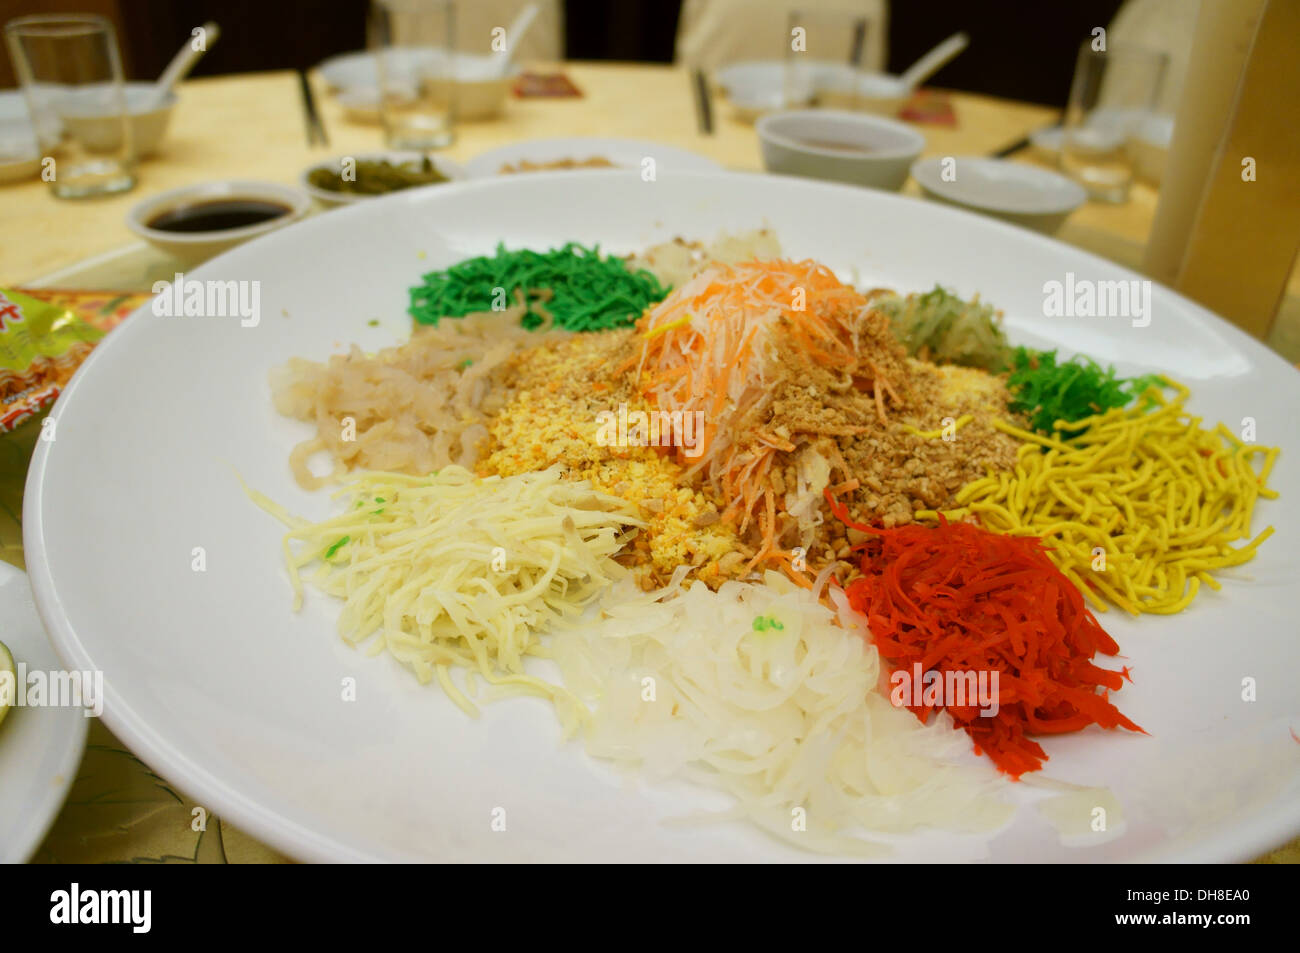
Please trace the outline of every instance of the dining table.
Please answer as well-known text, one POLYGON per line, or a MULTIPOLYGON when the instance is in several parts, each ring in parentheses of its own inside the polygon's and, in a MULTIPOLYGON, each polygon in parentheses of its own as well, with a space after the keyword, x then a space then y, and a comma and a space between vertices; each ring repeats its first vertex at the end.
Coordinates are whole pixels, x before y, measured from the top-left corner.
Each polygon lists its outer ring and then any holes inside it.
MULTIPOLYGON (((139 162, 137 187, 123 194, 78 201, 56 199, 40 179, 0 185, 0 287, 105 292, 104 298, 147 292, 155 280, 169 280, 179 266, 127 230, 126 213, 136 202, 155 193, 208 180, 255 179, 294 185, 305 168, 328 158, 383 150, 381 127, 348 116, 317 71, 307 74, 329 145, 308 145, 299 73, 287 70, 190 79, 178 86, 179 100, 160 152, 139 162)), ((565 74, 579 94, 562 97, 508 97, 500 117, 458 124, 454 143, 440 153, 460 163, 486 150, 532 138, 583 137, 650 139, 710 158, 728 170, 763 172, 755 127, 734 114, 719 90, 711 89, 713 129, 704 133, 697 118, 694 79, 684 66, 570 61, 527 66, 531 72, 565 74)), ((170 863, 281 862, 288 859, 223 820, 143 763, 94 718, 83 760, 68 798, 33 860, 39 862, 119 862, 170 863)), ((943 104, 938 120, 915 123, 926 140, 923 156, 989 156, 1023 141, 1032 131, 1059 121, 1059 109, 959 91, 925 90, 925 95, 943 104)), ((1157 209, 1158 186, 1137 180, 1126 203, 1088 202, 1072 214, 1057 238, 1131 268, 1139 268, 1157 209)), ((22 568, 21 507, 27 466, 41 429, 30 425, 0 437, 0 558, 22 568)), ((1262 862, 1300 862, 1299 838, 1258 859, 1262 862)), ((1024 147, 1011 156, 1016 161, 1050 164, 1051 159, 1024 147)), ((1300 284, 1294 276, 1283 311, 1295 316, 1300 284)), ((921 195, 915 183, 909 181, 904 193, 921 195)))

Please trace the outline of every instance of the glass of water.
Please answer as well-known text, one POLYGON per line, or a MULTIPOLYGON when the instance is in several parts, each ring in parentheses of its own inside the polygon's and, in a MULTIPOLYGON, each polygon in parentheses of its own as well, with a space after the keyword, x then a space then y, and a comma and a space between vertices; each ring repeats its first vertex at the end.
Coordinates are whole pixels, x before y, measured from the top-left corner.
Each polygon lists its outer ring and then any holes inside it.
POLYGON ((57 198, 77 198, 127 191, 135 185, 135 157, 116 36, 111 22, 95 14, 26 16, 5 24, 6 39, 44 155, 42 173, 57 198))
POLYGON ((1064 123, 1060 158, 1062 168, 1085 188, 1094 199, 1115 203, 1127 201, 1135 166, 1132 141, 1138 129, 1154 108, 1168 62, 1167 54, 1135 46, 1116 46, 1106 50, 1093 50, 1092 41, 1085 41, 1080 48, 1064 123))
POLYGON ((377 62, 379 110, 386 143, 390 148, 421 151, 450 145, 454 140, 455 110, 455 13, 453 0, 371 0, 369 25, 369 44, 377 62))

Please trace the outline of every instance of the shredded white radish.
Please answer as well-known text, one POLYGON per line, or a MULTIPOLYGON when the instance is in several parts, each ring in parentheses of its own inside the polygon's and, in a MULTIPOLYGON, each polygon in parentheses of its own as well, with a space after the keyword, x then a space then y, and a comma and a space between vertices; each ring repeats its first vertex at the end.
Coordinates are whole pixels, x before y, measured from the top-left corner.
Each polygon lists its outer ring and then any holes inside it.
POLYGON ((641 769, 652 778, 686 777, 734 796, 736 805, 723 818, 745 818, 795 846, 826 852, 879 853, 887 849, 863 834, 904 832, 927 826, 952 831, 990 831, 1009 820, 1012 808, 994 795, 1003 784, 985 764, 953 761, 970 746, 942 721, 924 727, 909 711, 894 708, 878 690, 879 666, 875 649, 862 638, 855 615, 843 604, 839 615, 777 573, 769 571, 764 584, 729 581, 715 592, 698 582, 683 587, 680 573, 665 590, 647 594, 621 582, 603 596, 598 615, 553 625, 553 652, 567 687, 595 709, 584 730, 589 754, 641 769))

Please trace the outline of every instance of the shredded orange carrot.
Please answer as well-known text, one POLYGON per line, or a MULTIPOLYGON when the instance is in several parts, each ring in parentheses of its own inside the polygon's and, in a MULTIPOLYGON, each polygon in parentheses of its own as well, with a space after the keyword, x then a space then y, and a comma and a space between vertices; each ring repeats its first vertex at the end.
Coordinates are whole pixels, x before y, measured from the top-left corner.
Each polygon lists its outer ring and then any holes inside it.
POLYGON ((780 450, 787 452, 793 452, 796 448, 793 443, 780 437, 761 430, 755 430, 754 435, 762 441, 780 450))
MULTIPOLYGON (((773 472, 785 465, 779 455, 797 453, 798 441, 739 420, 769 393, 778 359, 793 355, 841 374, 847 371, 862 391, 870 390, 880 422, 887 421, 887 403, 901 404, 897 389, 865 351, 873 312, 868 299, 815 261, 752 261, 732 265, 714 264, 650 308, 637 323, 639 351, 621 365, 619 372, 633 370, 637 387, 660 412, 702 415, 696 445, 669 450, 683 467, 687 481, 701 475, 719 492, 723 518, 744 535, 754 524, 762 537, 745 570, 766 565, 779 568, 803 588, 812 587, 807 573, 795 570, 792 554, 781 548, 785 496, 770 485, 773 472)), ((833 488, 840 495, 859 488, 855 479, 833 488)))
MULTIPOLYGON (((856 323, 871 310, 866 297, 814 261, 753 261, 735 265, 713 265, 644 314, 637 325, 642 341, 637 377, 644 394, 664 411, 703 412, 706 420, 694 457, 687 459, 683 448, 677 448, 677 460, 687 467, 686 476, 704 474, 725 494, 727 518, 741 517, 743 529, 764 496, 763 485, 777 452, 794 453, 795 443, 766 432, 735 433, 730 426, 738 408, 748 407, 763 388, 770 339, 796 348, 821 365, 842 369, 865 360, 856 350, 856 323)), ((867 358, 878 416, 885 421, 885 395, 898 402, 897 391, 867 358)))

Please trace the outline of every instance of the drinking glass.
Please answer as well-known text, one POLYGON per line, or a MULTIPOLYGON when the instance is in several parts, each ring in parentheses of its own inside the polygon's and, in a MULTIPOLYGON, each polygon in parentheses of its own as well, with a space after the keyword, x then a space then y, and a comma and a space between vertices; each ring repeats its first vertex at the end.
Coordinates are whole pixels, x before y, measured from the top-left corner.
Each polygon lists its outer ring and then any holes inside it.
POLYGON ((815 91, 822 105, 854 109, 860 105, 861 83, 864 56, 870 21, 868 17, 851 13, 808 9, 792 9, 787 16, 787 41, 785 53, 785 86, 787 104, 805 100, 815 91))
POLYGON ((1142 122, 1153 111, 1168 61, 1167 54, 1133 46, 1117 46, 1107 50, 1094 50, 1090 40, 1080 46, 1064 124, 1060 159, 1062 168, 1085 188, 1093 198, 1114 203, 1126 202, 1134 174, 1135 163, 1132 141, 1142 122))
POLYGON ((378 65, 380 115, 387 146, 396 149, 425 150, 450 145, 454 140, 455 101, 454 90, 455 13, 453 0, 372 0, 369 24, 369 42, 378 65))
POLYGON ((135 157, 117 42, 112 24, 102 16, 87 14, 26 16, 5 24, 6 39, 44 155, 42 175, 50 184, 54 196, 61 198, 77 198, 127 191, 135 185, 135 157))

